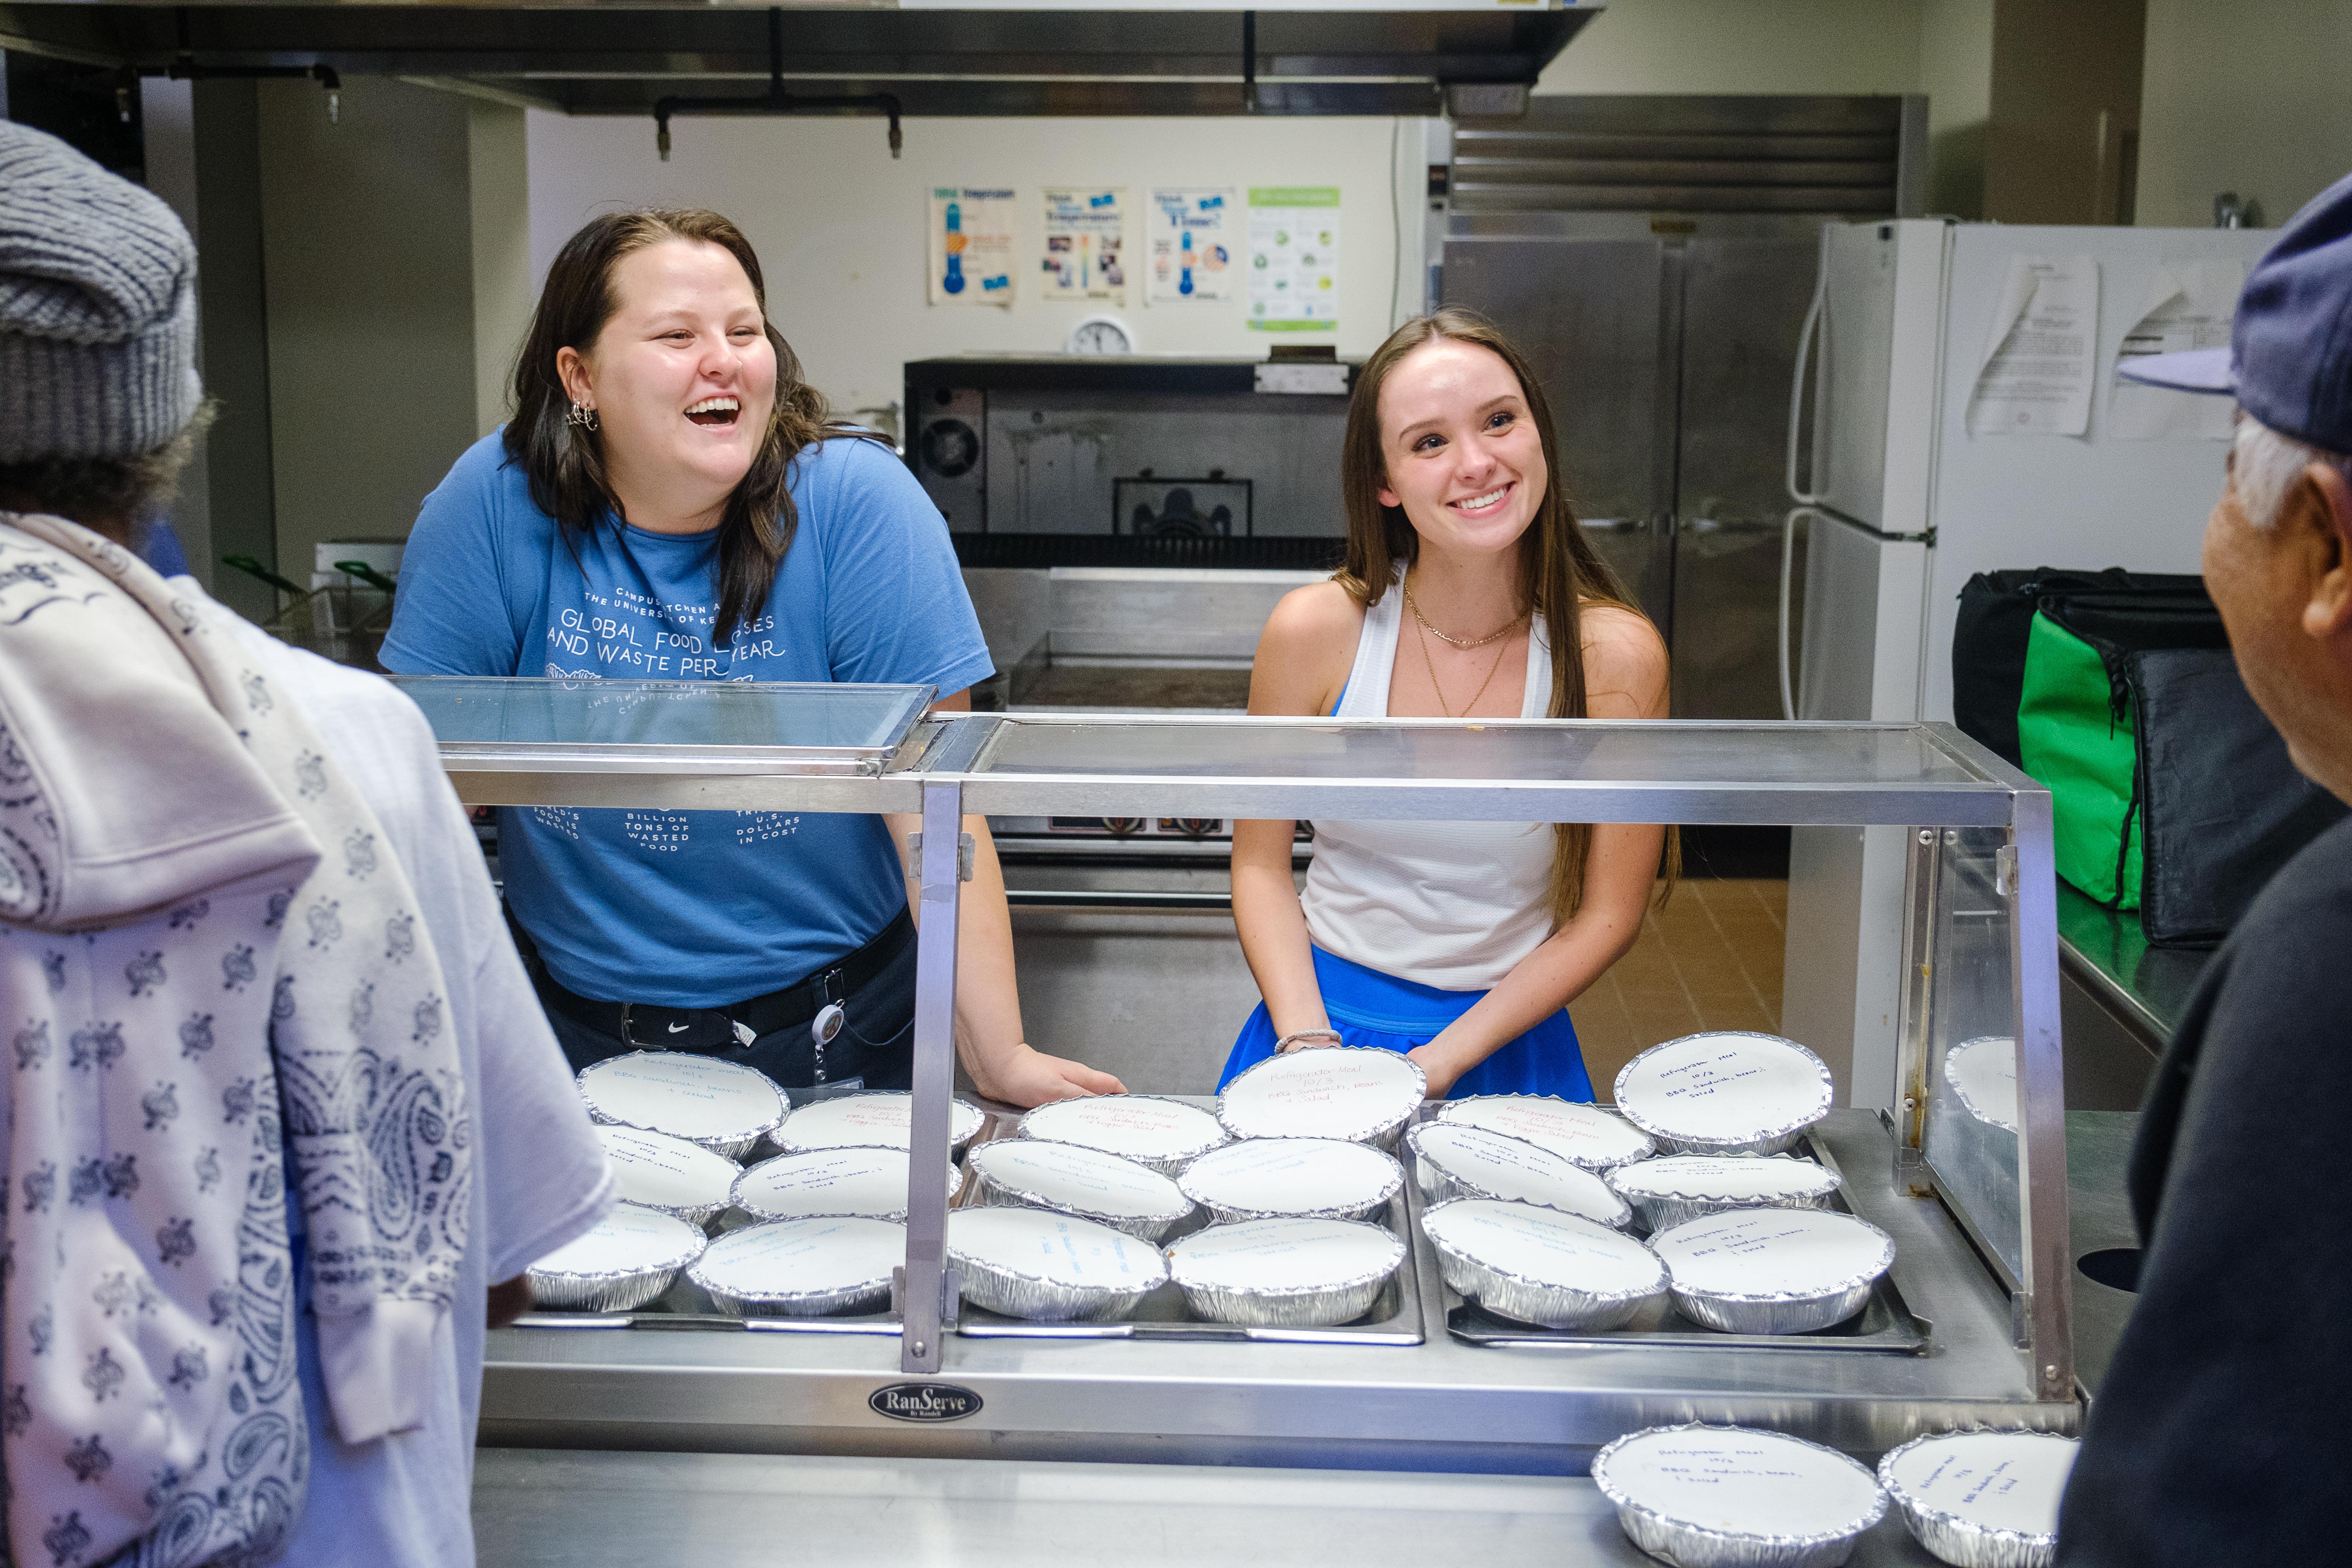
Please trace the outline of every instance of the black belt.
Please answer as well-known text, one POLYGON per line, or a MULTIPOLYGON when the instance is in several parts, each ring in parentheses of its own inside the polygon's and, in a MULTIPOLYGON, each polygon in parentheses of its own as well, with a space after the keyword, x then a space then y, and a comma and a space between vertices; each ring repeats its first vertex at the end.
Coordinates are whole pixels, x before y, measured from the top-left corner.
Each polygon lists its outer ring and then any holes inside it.
POLYGON ((572 992, 541 967, 539 978, 547 1002, 581 1025, 617 1037, 638 1048, 711 1052, 737 1048, 764 1036, 810 1023, 824 1006, 837 1003, 875 978, 901 953, 916 933, 910 914, 902 910, 884 930, 864 945, 793 985, 741 1002, 708 1009, 595 1000, 572 992))

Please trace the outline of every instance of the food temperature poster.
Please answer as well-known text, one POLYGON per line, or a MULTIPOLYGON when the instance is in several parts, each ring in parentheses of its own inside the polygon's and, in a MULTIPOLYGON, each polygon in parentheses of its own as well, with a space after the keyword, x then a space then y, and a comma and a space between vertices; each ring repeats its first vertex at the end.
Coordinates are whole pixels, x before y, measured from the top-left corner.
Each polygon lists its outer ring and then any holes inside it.
POLYGON ((1092 300, 1125 303, 1127 289, 1125 248, 1126 187, 1048 187, 1044 191, 1043 226, 1042 295, 1046 300, 1092 300))
POLYGON ((1228 218, 1237 203, 1233 188, 1165 187, 1153 189, 1146 216, 1149 228, 1148 299, 1152 303, 1224 300, 1236 297, 1234 233, 1228 218))
POLYGON ((1013 300, 1014 190, 1006 188, 933 187, 930 193, 928 235, 928 300, 930 304, 973 304, 1009 307, 1013 300))
POLYGON ((1337 326, 1337 279, 1341 193, 1338 187, 1251 187, 1248 195, 1250 258, 1248 298, 1248 327, 1264 331, 1334 331, 1337 326))

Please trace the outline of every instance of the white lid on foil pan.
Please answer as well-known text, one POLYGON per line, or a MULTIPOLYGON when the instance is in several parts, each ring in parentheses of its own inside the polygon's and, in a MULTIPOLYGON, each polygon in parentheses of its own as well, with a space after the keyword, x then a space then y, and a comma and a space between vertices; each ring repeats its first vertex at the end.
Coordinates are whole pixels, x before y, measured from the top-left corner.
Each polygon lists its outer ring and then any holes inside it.
POLYGON ((1101 1321, 1122 1315, 1167 1279, 1167 1264, 1157 1247, 1105 1225, 1045 1210, 1019 1207, 972 1207, 950 1213, 945 1245, 966 1301, 1003 1315, 1044 1321, 1101 1321))
POLYGON ((1286 1216, 1213 1226, 1180 1239, 1168 1249, 1170 1273, 1196 1313, 1211 1321, 1294 1327, 1328 1326, 1351 1321, 1366 1312, 1406 1258, 1405 1243, 1383 1227, 1354 1221, 1286 1216))
POLYGON ((1883 1518, 1888 1501, 1871 1471, 1842 1453, 1782 1434, 1747 1428, 1694 1425, 1645 1429, 1612 1441, 1593 1458, 1591 1474, 1595 1485, 1618 1509, 1621 1526, 1640 1549, 1689 1568, 1843 1563, 1859 1536, 1883 1518))
MULTIPOLYGON (((847 1146, 811 1150, 771 1158, 740 1172, 732 1188, 732 1203, 756 1220, 778 1220, 828 1215, 851 1215, 904 1222, 908 1205, 908 1153, 903 1147, 847 1146)), ((962 1185, 963 1172, 950 1163, 947 1172, 947 1192, 950 1201, 962 1185)))
POLYGON ((1384 1208, 1402 1190, 1403 1169, 1392 1156, 1370 1145, 1333 1138, 1265 1138, 1229 1143, 1197 1158, 1188 1165, 1177 1184, 1186 1198, 1209 1209, 1220 1223, 1272 1217, 1364 1218, 1384 1208))
POLYGON ((1135 1162, 1101 1150, 1036 1139, 997 1140, 975 1149, 969 1161, 988 1202, 1051 1210, 1097 1221, 1155 1244, 1193 1211, 1193 1205, 1170 1178, 1135 1162))
POLYGON ((1234 1138, 1326 1137, 1375 1143, 1391 1138, 1424 1100, 1428 1079, 1419 1065, 1402 1054, 1379 1048, 1336 1047, 1301 1049, 1270 1058, 1250 1067, 1228 1084, 1219 1098, 1218 1119, 1234 1138))
POLYGON ((688 1277, 724 1310, 745 1315, 820 1316, 880 1309, 887 1303, 894 1271, 904 1260, 907 1239, 904 1225, 877 1218, 835 1215, 779 1221, 751 1226, 717 1239, 688 1270, 688 1277))
POLYGON ((1731 1210, 1686 1221, 1652 1237, 1650 1244, 1668 1267, 1675 1300, 1685 1314, 1712 1328, 1729 1332, 1806 1333, 1844 1321, 1864 1307, 1871 1289, 1894 1261, 1895 1245, 1885 1231, 1851 1215, 1821 1209, 1772 1207, 1731 1210))
MULTIPOLYGON (((787 1153, 824 1147, 888 1146, 905 1149, 909 1146, 912 1095, 905 1091, 866 1091, 816 1100, 793 1110, 775 1139, 787 1153)), ((950 1147, 959 1150, 977 1133, 985 1121, 982 1110, 959 1097, 952 1101, 950 1112, 950 1147)))
POLYGON ((1692 1035, 1662 1043, 1639 1054, 1621 1070, 1614 1087, 1615 1102, 1627 1119, 1673 1152, 1696 1153, 1779 1152, 1830 1110, 1833 1089, 1831 1072, 1818 1056, 1794 1041, 1759 1033, 1715 1032, 1692 1035))
POLYGON ((1442 1121, 1418 1124, 1406 1136, 1415 1158, 1422 1191, 1433 1203, 1456 1196, 1488 1197, 1525 1203, 1578 1215, 1617 1229, 1632 1222, 1631 1207, 1601 1177, 1559 1154, 1515 1138, 1479 1127, 1442 1121))
POLYGON ((2020 1129, 2016 1044, 2010 1037, 1981 1037, 1956 1044, 1945 1054, 1944 1077, 1954 1090, 1963 1110, 1972 1118, 2014 1133, 2020 1129))
POLYGON ((618 1205, 588 1232, 531 1265, 528 1270, 536 1304, 551 1308, 607 1311, 632 1310, 668 1289, 677 1270, 702 1255, 707 1240, 699 1227, 670 1215, 627 1205, 618 1205))
POLYGON ((1578 1215, 1493 1198, 1460 1198, 1423 1210, 1423 1228, 1440 1258, 1443 1275, 1458 1291, 1503 1317, 1559 1329, 1594 1331, 1621 1325, 1665 1293, 1668 1274, 1662 1261, 1636 1238, 1578 1215))
POLYGON ((1027 1112, 1018 1124, 1016 1136, 1079 1145, 1116 1154, 1172 1176, 1192 1159, 1227 1142, 1227 1135, 1212 1111, 1171 1098, 1134 1093, 1067 1099, 1045 1104, 1027 1112))
POLYGON ((1921 1436, 1891 1451, 1879 1462, 1878 1478, 1920 1544, 1942 1561, 1964 1568, 2046 1568, 2055 1556, 2061 1502, 2079 1447, 2076 1438, 2031 1430, 1967 1430, 1921 1436))
POLYGON ((727 1207, 740 1169, 731 1159, 684 1139, 616 1124, 605 1124, 598 1130, 615 1175, 619 1201, 667 1214, 698 1226, 706 1225, 727 1207))
POLYGON ((1593 1105, 1547 1096, 1512 1094, 1480 1096, 1442 1102, 1434 1110, 1437 1121, 1481 1127, 1538 1145, 1597 1173, 1648 1158, 1654 1151, 1654 1140, 1622 1117, 1593 1105))
POLYGON ((595 1063, 581 1070, 576 1082, 593 1120, 679 1136, 730 1158, 739 1158, 783 1121, 790 1105, 783 1091, 760 1072, 747 1067, 687 1052, 637 1051, 595 1063))

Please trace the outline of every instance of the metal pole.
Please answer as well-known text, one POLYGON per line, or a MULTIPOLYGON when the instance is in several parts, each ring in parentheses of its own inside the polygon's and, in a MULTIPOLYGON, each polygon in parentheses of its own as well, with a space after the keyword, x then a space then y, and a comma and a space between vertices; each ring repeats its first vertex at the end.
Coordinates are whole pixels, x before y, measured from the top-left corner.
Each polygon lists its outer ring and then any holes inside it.
POLYGON ((955 1058, 953 1044, 955 981, 961 882, 961 787, 959 782, 925 784, 919 868, 920 898, 910 1127, 908 1246, 901 1287, 903 1372, 933 1373, 940 1368, 948 1172, 955 1058))
POLYGON ((2074 1399, 2063 1079, 2058 970, 2053 800, 2047 790, 2020 790, 2013 797, 2013 878, 2011 926, 2021 1124, 2018 1180, 2021 1195, 2021 1255, 2024 1267, 2033 1385, 2045 1403, 2074 1399))

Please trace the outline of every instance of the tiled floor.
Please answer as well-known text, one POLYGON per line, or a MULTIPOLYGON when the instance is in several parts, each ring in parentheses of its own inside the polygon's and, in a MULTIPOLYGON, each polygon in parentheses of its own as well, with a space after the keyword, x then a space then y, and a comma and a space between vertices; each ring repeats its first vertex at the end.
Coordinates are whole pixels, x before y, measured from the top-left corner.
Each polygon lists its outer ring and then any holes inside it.
POLYGON ((1598 1100, 1608 1100, 1618 1069, 1642 1049, 1678 1036, 1713 1028, 1777 1030, 1780 1026, 1787 882, 1780 879, 1694 879, 1680 882, 1664 910, 1653 910, 1635 947, 1570 1009, 1598 1100))

